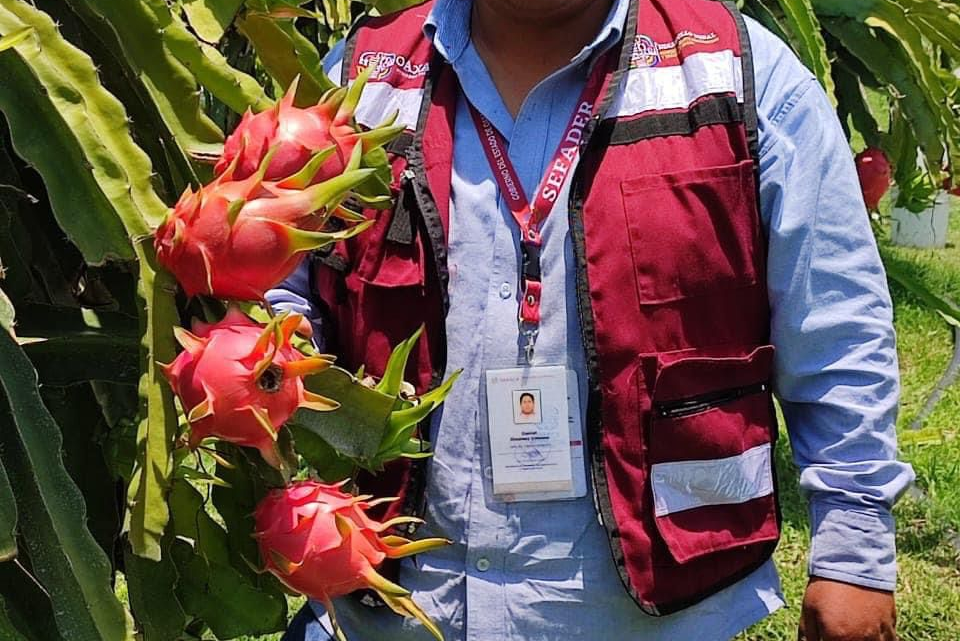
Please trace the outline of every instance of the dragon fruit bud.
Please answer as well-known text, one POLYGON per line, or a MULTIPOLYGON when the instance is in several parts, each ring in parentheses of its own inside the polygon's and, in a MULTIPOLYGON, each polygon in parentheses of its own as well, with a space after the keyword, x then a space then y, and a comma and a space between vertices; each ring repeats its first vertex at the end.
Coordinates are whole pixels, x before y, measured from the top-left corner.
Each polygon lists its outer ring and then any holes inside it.
POLYGON ((870 147, 856 155, 855 162, 864 199, 868 210, 876 211, 880 201, 888 190, 891 184, 892 168, 886 155, 881 149, 870 147))
POLYGON ((280 181, 266 181, 264 175, 276 149, 268 153, 256 174, 235 181, 235 163, 210 184, 195 192, 188 188, 157 230, 155 239, 158 261, 173 274, 188 295, 205 294, 234 300, 262 300, 265 291, 275 286, 296 269, 305 252, 355 235, 371 224, 360 217, 347 218, 339 204, 348 192, 368 178, 376 170, 359 168, 360 156, 358 146, 342 174, 319 183, 312 180, 330 151, 317 153, 300 171, 280 181), (323 230, 331 215, 345 220, 347 228, 331 233, 323 230))
POLYGON ((338 408, 336 402, 310 392, 304 388, 302 377, 326 369, 333 361, 328 355, 306 357, 291 345, 290 338, 303 319, 297 314, 278 316, 265 325, 256 323, 236 308, 230 308, 224 319, 214 324, 194 322, 192 332, 179 328, 175 330, 177 340, 184 349, 163 371, 181 402, 190 424, 189 447, 194 450, 206 437, 215 437, 240 445, 258 449, 269 464, 279 469, 283 468, 276 444, 279 429, 299 407, 323 411, 338 408))
POLYGON ((404 130, 403 126, 394 124, 396 114, 375 128, 364 132, 358 130, 353 120, 353 115, 370 72, 365 70, 348 89, 334 89, 326 93, 318 104, 307 108, 298 108, 293 105, 297 87, 296 79, 274 108, 253 115, 248 109, 235 131, 226 139, 222 156, 215 167, 215 174, 220 175, 235 161, 234 175, 239 180, 254 174, 272 147, 277 149, 264 176, 268 180, 279 180, 297 173, 320 151, 331 152, 314 176, 314 182, 320 182, 342 173, 358 143, 363 155, 384 145, 404 130))
POLYGON ((388 606, 400 615, 418 618, 435 637, 442 640, 442 633, 413 600, 408 591, 380 575, 376 570, 385 559, 403 557, 450 544, 448 540, 436 538, 415 541, 385 533, 390 527, 421 521, 413 517, 398 517, 382 523, 368 517, 366 511, 377 504, 397 500, 393 498, 371 500, 370 496, 354 496, 340 490, 343 484, 329 485, 311 481, 301 481, 280 489, 273 490, 262 499, 254 514, 256 529, 254 534, 265 568, 291 589, 324 603, 340 639, 342 635, 337 626, 332 599, 363 588, 376 590, 388 606))

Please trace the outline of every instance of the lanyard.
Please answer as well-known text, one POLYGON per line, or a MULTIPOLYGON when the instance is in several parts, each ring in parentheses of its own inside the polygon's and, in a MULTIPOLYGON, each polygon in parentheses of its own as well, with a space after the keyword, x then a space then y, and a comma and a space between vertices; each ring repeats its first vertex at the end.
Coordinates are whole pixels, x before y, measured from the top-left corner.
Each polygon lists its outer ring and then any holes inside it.
POLYGON ((540 266, 541 230, 573 168, 579 153, 585 127, 594 114, 606 74, 607 55, 596 63, 536 192, 532 205, 524 192, 520 179, 506 152, 507 143, 498 130, 468 102, 473 120, 484 151, 500 190, 518 226, 520 234, 521 262, 520 284, 523 293, 519 307, 518 322, 521 334, 526 338, 525 352, 528 364, 532 361, 534 346, 539 329, 542 288, 540 266))

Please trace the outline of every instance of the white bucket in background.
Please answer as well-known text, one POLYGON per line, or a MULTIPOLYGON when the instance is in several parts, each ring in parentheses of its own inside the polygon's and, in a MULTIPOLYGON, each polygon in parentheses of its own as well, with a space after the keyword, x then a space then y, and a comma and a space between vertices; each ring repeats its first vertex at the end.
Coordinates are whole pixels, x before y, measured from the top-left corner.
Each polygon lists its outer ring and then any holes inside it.
POLYGON ((932 207, 917 214, 905 208, 894 208, 892 212, 891 227, 891 242, 898 246, 928 248, 942 248, 946 245, 949 214, 951 206, 951 197, 946 191, 939 191, 932 207))

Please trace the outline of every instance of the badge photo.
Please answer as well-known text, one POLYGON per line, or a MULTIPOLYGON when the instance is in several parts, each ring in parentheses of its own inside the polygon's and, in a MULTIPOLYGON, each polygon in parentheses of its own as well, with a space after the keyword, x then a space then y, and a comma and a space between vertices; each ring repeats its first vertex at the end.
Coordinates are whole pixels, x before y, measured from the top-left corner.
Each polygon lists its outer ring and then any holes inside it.
POLYGON ((521 389, 512 391, 513 401, 514 424, 539 424, 541 421, 541 391, 538 389, 521 389))

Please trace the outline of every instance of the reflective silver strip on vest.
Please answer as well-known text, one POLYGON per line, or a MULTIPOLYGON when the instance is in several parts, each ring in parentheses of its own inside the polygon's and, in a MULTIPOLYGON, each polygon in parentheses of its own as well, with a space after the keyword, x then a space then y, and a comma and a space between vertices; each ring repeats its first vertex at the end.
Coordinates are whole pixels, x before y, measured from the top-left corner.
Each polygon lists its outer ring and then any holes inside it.
POLYGON ((417 124, 423 93, 423 88, 396 88, 385 82, 368 82, 363 92, 355 113, 355 118, 359 124, 372 128, 380 124, 395 112, 399 111, 397 122, 402 124, 409 130, 414 131, 417 124))
POLYGON ((740 455, 714 460, 697 460, 654 464, 650 470, 656 517, 705 506, 743 503, 773 493, 773 482, 770 443, 749 449, 740 455))
POLYGON ((688 56, 680 65, 633 68, 627 73, 623 91, 614 104, 609 115, 617 117, 627 117, 650 111, 678 109, 686 109, 699 99, 709 95, 722 94, 734 94, 742 104, 744 98, 742 60, 730 50, 698 53, 688 56))

